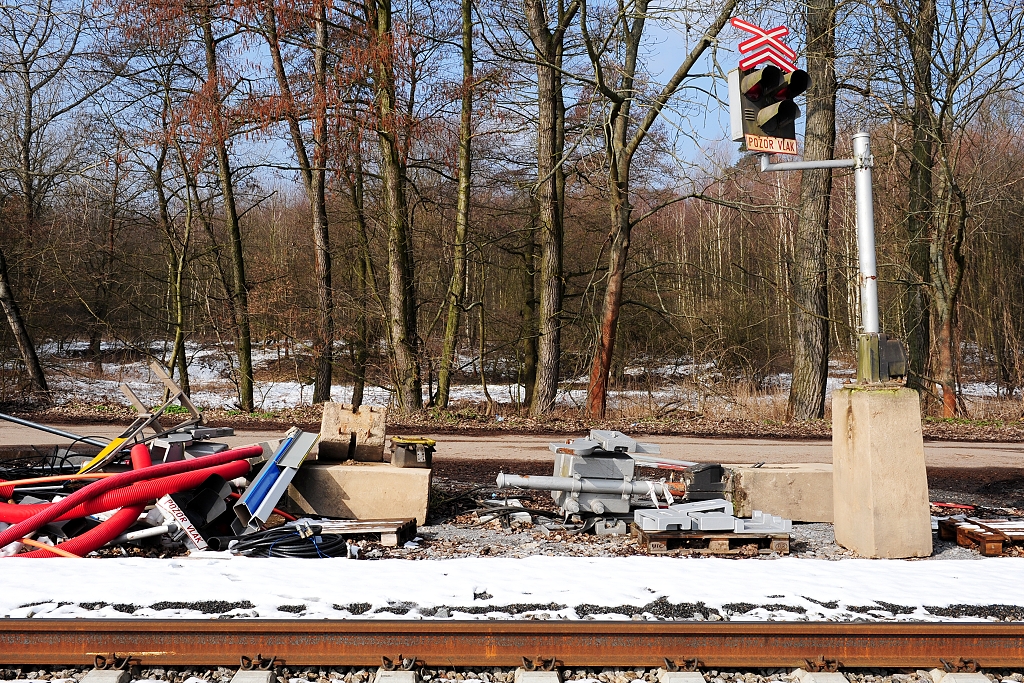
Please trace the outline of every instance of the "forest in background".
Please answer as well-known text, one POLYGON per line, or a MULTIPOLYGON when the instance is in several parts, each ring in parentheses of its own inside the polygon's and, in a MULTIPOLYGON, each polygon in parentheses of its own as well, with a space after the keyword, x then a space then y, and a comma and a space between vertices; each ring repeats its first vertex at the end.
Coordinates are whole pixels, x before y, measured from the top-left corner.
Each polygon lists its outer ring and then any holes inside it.
POLYGON ((815 0, 788 9, 731 0, 694 0, 676 5, 596 0, 349 0, 130 0, 35 0, 0 8, 0 301, 7 323, 0 331, 3 400, 52 401, 42 350, 85 341, 80 353, 101 368, 111 345, 162 361, 189 388, 188 343, 223 348, 242 411, 253 411, 253 380, 275 367, 253 367, 253 348, 272 348, 313 387, 313 402, 328 400, 332 384, 351 384, 357 405, 366 386, 387 386, 400 413, 449 405, 452 384, 482 381, 489 411, 488 381, 523 385, 519 410, 537 416, 553 411, 560 382, 587 387, 586 414, 604 416, 609 388, 663 381, 658 366, 690 367, 684 381, 734 384, 756 394, 792 374, 787 416, 800 420, 823 416, 829 361, 851 365, 859 311, 852 175, 844 171, 764 174, 753 155, 735 156, 718 121, 737 36, 726 24, 730 15, 789 24, 813 83, 804 103, 805 159, 849 157, 852 132, 872 133, 882 329, 909 345, 912 386, 922 390, 927 413, 949 417, 971 413, 962 387, 979 381, 1014 402, 1024 384, 1024 255, 1020 87, 1024 86, 1021 18, 1010 3, 924 0, 844 4, 815 0))

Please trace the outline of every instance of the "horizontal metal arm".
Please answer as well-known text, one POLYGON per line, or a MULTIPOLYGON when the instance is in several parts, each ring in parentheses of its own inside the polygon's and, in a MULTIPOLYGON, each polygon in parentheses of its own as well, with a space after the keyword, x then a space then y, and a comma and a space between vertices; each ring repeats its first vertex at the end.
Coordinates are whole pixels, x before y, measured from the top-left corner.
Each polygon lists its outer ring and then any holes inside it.
POLYGON ((768 171, 805 170, 835 168, 854 168, 856 164, 856 159, 845 159, 813 161, 786 162, 773 164, 768 161, 769 155, 763 153, 760 157, 760 168, 761 172, 768 171))

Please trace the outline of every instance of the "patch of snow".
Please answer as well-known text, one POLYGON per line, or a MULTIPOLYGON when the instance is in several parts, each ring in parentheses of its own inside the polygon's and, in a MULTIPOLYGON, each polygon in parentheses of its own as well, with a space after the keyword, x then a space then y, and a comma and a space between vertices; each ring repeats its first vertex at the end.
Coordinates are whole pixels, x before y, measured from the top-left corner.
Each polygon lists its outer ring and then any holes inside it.
POLYGON ((745 619, 944 619, 926 612, 927 606, 1004 604, 1024 607, 1024 558, 987 558, 970 562, 934 562, 850 559, 834 561, 788 558, 758 562, 711 558, 581 558, 536 556, 522 559, 478 558, 415 561, 392 559, 378 561, 226 558, 205 555, 193 558, 100 560, 103 571, 97 572, 97 560, 29 559, 7 562, 0 599, 0 617, 104 617, 215 618, 202 603, 227 602, 227 613, 241 617, 286 618, 356 618, 348 607, 363 602, 372 606, 357 618, 384 619, 428 618, 442 605, 461 618, 486 618, 485 614, 459 613, 459 606, 492 607, 497 614, 514 605, 552 605, 552 617, 581 618, 576 608, 587 604, 594 618, 620 619, 660 599, 672 604, 701 603, 745 619), (883 602, 902 606, 894 615, 883 602), (996 597, 991 586, 1000 586, 996 597))

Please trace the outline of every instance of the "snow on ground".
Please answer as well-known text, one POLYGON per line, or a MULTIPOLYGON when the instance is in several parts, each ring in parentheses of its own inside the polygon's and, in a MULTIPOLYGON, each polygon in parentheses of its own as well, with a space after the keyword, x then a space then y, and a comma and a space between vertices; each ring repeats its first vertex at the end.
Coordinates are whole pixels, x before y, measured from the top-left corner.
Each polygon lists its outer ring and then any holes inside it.
POLYGON ((694 611, 742 620, 934 620, 1000 613, 987 607, 996 596, 1003 607, 1019 614, 1024 603, 1024 558, 990 558, 968 562, 932 562, 857 559, 828 561, 788 558, 759 562, 711 558, 577 558, 536 556, 520 559, 484 558, 415 561, 392 559, 378 561, 229 558, 206 552, 192 558, 96 560, 31 559, 5 560, 0 601, 0 617, 214 617, 220 614, 254 618, 430 618, 441 608, 455 618, 519 617, 546 612, 552 618, 625 619, 644 612, 690 619, 694 611), (947 608, 954 599, 959 607, 952 618, 947 608))
MULTIPOLYGON (((123 381, 145 402, 155 405, 161 401, 163 389, 150 370, 148 361, 103 363, 103 375, 97 376, 89 360, 67 357, 69 353, 85 351, 86 344, 82 342, 61 345, 45 344, 40 348, 57 402, 128 403, 118 387, 123 381)), ((660 361, 638 362, 626 368, 625 374, 633 378, 650 377, 653 382, 650 389, 610 390, 608 404, 614 409, 636 406, 654 410, 670 407, 699 411, 701 402, 718 397, 728 404, 733 390, 713 363, 694 363, 687 359, 677 359, 673 364, 660 361), (684 379, 691 380, 687 385, 678 382, 684 379)), ((237 409, 236 388, 232 380, 232 358, 216 346, 202 346, 186 344, 193 401, 203 408, 237 409)), ((311 404, 313 390, 312 378, 255 383, 255 403, 258 410, 277 410, 311 404)), ((562 406, 583 406, 586 400, 587 376, 566 381, 555 400, 562 406)), ((523 401, 525 386, 515 383, 488 384, 489 395, 499 403, 519 403, 523 401)), ((792 378, 790 373, 781 373, 765 380, 775 390, 747 399, 759 403, 771 403, 788 391, 792 378)), ((479 403, 486 399, 480 383, 453 385, 451 393, 452 400, 479 403)), ((831 360, 826 396, 854 377, 855 370, 831 360)), ((253 349, 253 363, 257 367, 273 362, 288 362, 280 346, 267 346, 253 349)), ((962 385, 963 396, 970 398, 996 397, 995 383, 967 382, 962 385)), ((386 405, 392 400, 392 392, 385 387, 369 386, 365 388, 364 403, 386 405)), ((339 384, 332 387, 332 401, 351 402, 352 386, 339 384)), ((460 367, 475 368, 472 357, 459 357, 460 367)), ((124 348, 114 343, 103 343, 104 350, 111 351, 124 348)), ((154 346, 149 352, 159 356, 164 349, 154 346)), ((291 352, 302 351, 301 345, 294 345, 291 352)), ((424 399, 431 389, 424 386, 424 399)))

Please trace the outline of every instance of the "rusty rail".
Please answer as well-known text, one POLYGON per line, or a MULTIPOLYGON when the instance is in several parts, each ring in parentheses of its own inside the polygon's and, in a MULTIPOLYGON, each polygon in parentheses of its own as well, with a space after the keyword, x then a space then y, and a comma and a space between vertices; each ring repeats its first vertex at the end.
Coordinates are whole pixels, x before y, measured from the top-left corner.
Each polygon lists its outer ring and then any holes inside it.
POLYGON ((0 664, 89 664, 98 655, 138 658, 143 665, 236 665, 241 657, 274 656, 290 665, 363 666, 379 664, 381 656, 414 656, 427 666, 517 666, 523 657, 553 659, 565 666, 661 666, 666 658, 679 662, 697 660, 702 667, 799 667, 809 660, 837 661, 842 667, 941 667, 942 661, 973 660, 983 667, 1020 666, 1024 661, 1024 623, 884 623, 676 622, 538 621, 206 620, 0 619, 0 664))

